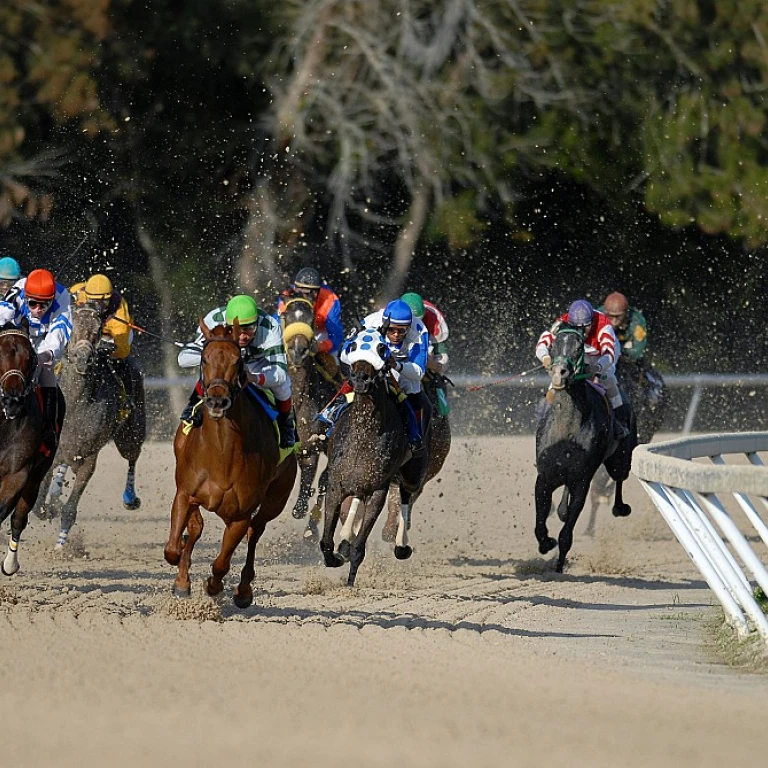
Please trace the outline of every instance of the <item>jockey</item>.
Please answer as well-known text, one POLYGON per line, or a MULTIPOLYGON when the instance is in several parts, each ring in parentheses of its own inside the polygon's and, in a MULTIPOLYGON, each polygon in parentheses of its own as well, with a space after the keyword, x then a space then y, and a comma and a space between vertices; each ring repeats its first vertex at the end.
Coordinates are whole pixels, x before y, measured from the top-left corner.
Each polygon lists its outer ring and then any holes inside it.
MULTIPOLYGON (((278 412, 277 422, 280 433, 280 448, 291 448, 296 442, 295 423, 292 415, 291 382, 287 372, 287 362, 280 323, 277 319, 260 309, 253 298, 247 295, 237 295, 230 299, 226 306, 217 308, 208 313, 203 322, 210 329, 220 325, 232 326, 238 319, 240 334, 237 340, 240 347, 249 383, 272 392, 275 398, 275 407, 278 412)), ((185 345, 178 357, 178 363, 182 368, 199 367, 204 340, 203 331, 199 331, 194 341, 185 345)), ((202 410, 196 407, 203 397, 202 384, 198 382, 180 419, 191 427, 198 427, 202 422, 202 410)))
POLYGON ((446 343, 449 335, 449 330, 444 316, 440 310, 432 303, 423 299, 419 294, 411 292, 404 294, 401 298, 411 309, 414 316, 423 322, 428 332, 429 338, 429 353, 427 365, 427 369, 438 374, 444 373, 447 368, 449 357, 446 343))
POLYGON ((44 431, 43 442, 47 449, 55 452, 57 444, 57 428, 63 420, 64 412, 57 420, 57 407, 60 399, 58 385, 53 367, 60 359, 69 340, 72 329, 70 295, 65 287, 57 283, 52 273, 43 269, 35 269, 25 278, 20 279, 13 288, 0 303, 0 326, 10 322, 18 326, 26 319, 31 340, 38 356, 39 376, 43 406, 44 431))
POLYGON ((614 410, 617 437, 622 438, 628 434, 629 413, 620 393, 615 373, 615 366, 620 350, 619 344, 612 326, 605 314, 595 310, 588 301, 581 299, 571 304, 567 312, 560 317, 549 330, 542 333, 536 345, 535 355, 545 368, 549 369, 552 363, 550 351, 556 333, 564 324, 581 330, 584 337, 585 369, 589 374, 598 376, 614 410))
POLYGON ((0 298, 5 297, 11 289, 21 278, 21 271, 19 263, 12 257, 6 256, 0 259, 0 298))
POLYGON ((297 273, 293 284, 279 294, 277 302, 277 312, 279 317, 285 310, 286 300, 292 298, 305 298, 312 303, 314 310, 314 322, 315 338, 313 348, 317 361, 332 378, 336 376, 338 369, 338 356, 344 336, 341 315, 341 306, 339 298, 329 286, 322 281, 318 271, 311 267, 304 267, 297 273))
MULTIPOLYGON (((426 327, 413 313, 409 305, 400 298, 388 303, 385 309, 370 314, 363 321, 364 328, 379 331, 384 337, 391 352, 390 359, 392 367, 389 373, 405 395, 408 407, 406 411, 409 436, 409 445, 414 456, 424 451, 423 428, 423 407, 421 381, 427 369, 429 337, 426 327)), ((348 362, 342 352, 342 362, 348 362)))
POLYGON ((629 305, 627 298, 619 292, 613 292, 607 296, 599 310, 607 316, 621 345, 621 355, 626 361, 636 364, 649 384, 649 399, 652 403, 656 403, 660 400, 662 382, 654 373, 651 366, 645 358, 647 343, 647 328, 646 321, 641 311, 629 305))
POLYGON ((121 380, 129 401, 133 403, 138 392, 142 374, 137 362, 131 354, 131 347, 133 339, 133 331, 130 326, 132 322, 127 302, 119 291, 114 288, 110 279, 105 274, 97 273, 89 277, 87 281, 78 283, 71 287, 70 291, 76 306, 90 305, 98 309, 102 322, 102 337, 97 348, 109 351, 114 370, 121 380))

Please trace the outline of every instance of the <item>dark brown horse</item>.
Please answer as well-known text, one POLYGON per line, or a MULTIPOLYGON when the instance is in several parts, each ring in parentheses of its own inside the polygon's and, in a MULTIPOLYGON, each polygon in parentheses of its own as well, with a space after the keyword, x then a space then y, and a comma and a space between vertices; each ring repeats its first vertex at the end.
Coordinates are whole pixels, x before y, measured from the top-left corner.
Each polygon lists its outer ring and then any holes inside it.
MULTIPOLYGON (((314 417, 324 404, 330 400, 341 381, 334 383, 313 352, 314 332, 314 308, 309 300, 297 297, 287 300, 281 318, 283 326, 289 373, 292 384, 292 395, 298 434, 302 446, 298 461, 301 472, 299 494, 292 514, 295 519, 303 519, 309 510, 309 502, 314 493, 313 484, 318 468, 321 453, 325 453, 326 441, 312 439, 319 431, 314 417)), ((327 490, 328 474, 326 467, 320 474, 317 484, 317 500, 313 506, 304 536, 307 540, 318 541, 317 524, 320 519, 327 490)))
POLYGON ((143 379, 138 369, 131 369, 131 391, 127 391, 116 367, 127 363, 111 359, 112 347, 101 348, 102 321, 98 308, 86 304, 76 308, 73 314, 73 328, 62 367, 61 388, 69 407, 66 424, 62 432, 54 472, 49 472, 43 487, 48 489, 44 499, 39 499, 36 514, 49 519, 61 514, 61 524, 56 549, 65 547, 70 529, 76 522, 79 501, 94 473, 99 452, 112 439, 120 454, 129 463, 122 497, 124 508, 132 510, 140 508, 140 501, 135 491, 135 468, 146 437, 146 415, 143 379), (75 478, 68 499, 62 502, 62 488, 67 469, 73 471, 75 478))
POLYGON ((389 368, 385 361, 388 351, 383 339, 377 331, 361 331, 352 343, 349 356, 350 368, 349 380, 354 392, 354 400, 338 417, 329 441, 329 483, 323 536, 320 545, 327 567, 340 567, 349 556, 350 567, 347 585, 353 586, 359 568, 364 559, 367 540, 384 505, 389 486, 395 481, 400 488, 401 510, 394 551, 396 559, 408 559, 412 553, 408 537, 412 498, 420 493, 424 483, 429 456, 428 449, 414 459, 409 451, 406 427, 388 386, 389 368), (343 502, 351 496, 352 501, 340 535, 339 551, 334 553, 334 535, 343 502), (366 346, 366 353, 356 360, 354 350, 366 346))
MULTIPOLYGON (((450 451, 451 443, 451 428, 448 414, 441 415, 438 403, 438 391, 441 386, 445 386, 445 378, 429 370, 422 381, 422 387, 431 404, 433 415, 431 425, 431 435, 429 443, 429 456, 425 484, 437 476, 441 470, 450 451)), ((387 519, 382 530, 382 539, 387 542, 395 542, 400 515, 400 496, 398 484, 392 484, 390 488, 387 505, 388 509, 387 519)), ((411 507, 415 501, 416 497, 411 498, 411 507)))
POLYGON ((204 402, 202 426, 186 431, 181 423, 174 439, 176 494, 172 505, 170 535, 164 551, 166 562, 179 568, 172 592, 179 597, 188 597, 191 593, 189 570, 193 548, 203 532, 204 522, 200 507, 216 513, 224 521, 225 529, 219 554, 212 565, 212 574, 205 583, 208 594, 214 596, 223 591, 223 580, 229 570, 233 553, 247 533, 248 541, 246 561, 234 594, 234 603, 241 608, 247 608, 253 601, 252 586, 255 548, 268 523, 283 511, 293 487, 297 471, 296 457, 292 451, 281 463, 276 428, 265 411, 245 390, 245 370, 238 344, 239 326, 236 320, 233 327, 219 326, 210 331, 201 318, 200 327, 205 338, 201 358, 201 380, 204 402))
MULTIPOLYGON (((27 326, 4 325, 0 330, 0 523, 11 516, 11 533, 7 553, 0 567, 4 575, 12 575, 19 569, 18 546, 22 534, 27 525, 29 512, 37 498, 41 482, 52 464, 55 456, 49 451, 41 451, 43 428, 42 406, 37 394, 35 384, 37 357, 29 337, 27 326)), ((63 413, 63 398, 59 398, 59 414, 63 413)))

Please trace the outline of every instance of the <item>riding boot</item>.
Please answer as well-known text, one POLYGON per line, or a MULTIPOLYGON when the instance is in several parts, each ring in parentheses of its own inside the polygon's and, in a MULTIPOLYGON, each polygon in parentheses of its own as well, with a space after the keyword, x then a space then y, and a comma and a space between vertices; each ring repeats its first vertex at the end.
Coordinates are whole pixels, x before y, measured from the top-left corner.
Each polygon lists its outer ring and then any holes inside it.
POLYGON ((623 439, 629 435, 629 412, 626 404, 622 404, 622 405, 614 409, 614 437, 619 440, 623 439))
POLYGON ((187 405, 180 416, 181 421, 189 428, 196 428, 201 426, 203 421, 203 417, 202 394, 197 391, 201 388, 199 382, 190 397, 187 405))
POLYGON ((315 420, 320 424, 321 428, 320 433, 327 434, 343 410, 349 405, 349 401, 346 396, 353 391, 352 386, 346 379, 342 386, 327 405, 315 416, 315 420))
POLYGON ((295 421, 291 411, 284 413, 278 413, 276 421, 280 432, 280 448, 286 449, 292 447, 296 444, 297 440, 295 421))
POLYGON ((58 403, 58 387, 41 387, 42 404, 43 428, 41 440, 46 450, 55 455, 58 444, 57 405, 58 403))
POLYGON ((403 402, 407 416, 408 438, 409 445, 411 452, 414 457, 423 453, 426 447, 423 440, 421 425, 422 412, 420 395, 418 394, 412 397, 410 396, 403 402))

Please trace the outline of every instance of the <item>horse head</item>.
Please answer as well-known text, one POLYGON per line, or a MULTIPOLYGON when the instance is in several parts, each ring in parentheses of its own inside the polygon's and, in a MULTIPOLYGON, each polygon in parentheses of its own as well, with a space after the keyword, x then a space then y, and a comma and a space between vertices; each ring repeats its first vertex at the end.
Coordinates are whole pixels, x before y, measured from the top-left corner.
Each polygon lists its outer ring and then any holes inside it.
POLYGON ((215 420, 221 419, 232 405, 245 383, 244 370, 240 347, 237 341, 240 333, 239 322, 235 319, 233 326, 218 326, 211 330, 205 324, 201 318, 199 324, 204 337, 204 341, 201 356, 201 368, 200 379, 203 391, 203 399, 209 414, 215 420))
POLYGON ((314 338, 314 308, 312 303, 305 298, 298 297, 287 300, 281 318, 284 340, 289 368, 296 369, 302 367, 311 354, 311 349, 314 338))
POLYGON ((581 331, 576 328, 563 324, 556 333, 550 350, 552 361, 549 371, 553 389, 562 389, 566 387, 573 381, 583 378, 585 366, 584 337, 581 331))
POLYGON ((98 359, 98 346, 102 333, 102 323, 100 309, 92 304, 87 303, 77 307, 73 314, 73 324, 72 331, 67 349, 67 357, 73 361, 76 372, 83 377, 95 365, 98 359))
POLYGON ((350 365, 349 380, 355 393, 362 394, 368 393, 377 382, 384 382, 388 368, 390 351, 383 336, 376 330, 363 329, 354 336, 345 346, 342 359, 350 365))
POLYGON ((0 328, 0 403, 7 419, 14 419, 23 413, 25 401, 35 383, 35 372, 37 365, 37 357, 28 334, 28 324, 25 320, 21 328, 8 323, 0 328))

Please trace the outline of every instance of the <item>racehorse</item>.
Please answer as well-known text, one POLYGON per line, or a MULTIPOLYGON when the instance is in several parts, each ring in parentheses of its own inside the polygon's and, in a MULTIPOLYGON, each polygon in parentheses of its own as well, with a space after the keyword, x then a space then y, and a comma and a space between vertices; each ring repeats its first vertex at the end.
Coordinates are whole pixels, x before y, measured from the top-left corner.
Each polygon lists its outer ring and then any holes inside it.
MULTIPOLYGON (((424 485, 438 475, 441 470, 450 451, 451 443, 451 431, 449 418, 447 413, 441 414, 438 399, 438 392, 449 380, 445 376, 428 371, 422 380, 422 388, 431 404, 433 416, 431 424, 431 436, 429 446, 429 458, 424 485)), ((382 531, 382 541, 391 542, 395 540, 400 513, 400 501, 399 486, 394 482, 390 487, 387 502, 388 512, 386 521, 382 531)), ((415 501, 416 497, 411 498, 411 507, 415 501)))
MULTIPOLYGON (((643 361, 632 361, 621 355, 616 367, 616 375, 620 388, 628 398, 636 417, 638 444, 650 442, 655 434, 662 425, 669 402, 669 393, 662 376, 643 361), (658 392, 654 392, 647 376, 653 376, 660 384, 658 392)), ((590 515, 584 534, 594 535, 597 513, 601 503, 608 503, 613 493, 613 482, 602 466, 596 473, 590 488, 590 515)))
POLYGON ((246 372, 237 340, 240 332, 237 319, 232 327, 219 326, 210 331, 201 318, 200 327, 204 337, 200 368, 204 407, 202 425, 191 430, 180 424, 174 439, 176 494, 172 505, 170 534, 164 550, 165 561, 179 568, 172 592, 178 597, 189 597, 191 593, 189 571, 193 549, 203 530, 204 522, 200 506, 217 514, 225 525, 220 551, 212 566, 212 574, 206 581, 206 592, 213 597, 223 590, 223 580, 230 569, 232 555, 246 534, 248 538, 246 561, 234 594, 234 602, 240 608, 247 608, 253 601, 252 581, 255 575, 254 562, 255 548, 268 523, 282 512, 291 493, 297 472, 296 458, 292 449, 282 461, 276 427, 265 410, 248 391, 246 372))
MULTIPOLYGON (((29 512, 37 498, 41 482, 54 461, 53 453, 41 447, 44 429, 42 403, 36 390, 37 357, 28 334, 26 319, 20 328, 8 323, 0 328, 0 524, 11 516, 11 533, 7 553, 0 566, 3 574, 10 576, 19 570, 18 546, 21 536, 27 525, 29 512)), ((59 392, 58 412, 62 419, 64 411, 64 402, 59 392)))
POLYGON ((396 559, 408 559, 413 552, 407 540, 413 498, 419 495, 424 484, 429 456, 428 448, 415 458, 411 456, 405 425, 390 390, 389 361, 390 352, 380 332, 363 329, 350 343, 347 354, 350 365, 349 381, 355 393, 352 402, 338 417, 330 437, 328 451, 329 484, 323 534, 320 546, 327 567, 340 567, 349 557, 350 567, 347 584, 353 586, 359 568, 364 559, 367 540, 383 507, 389 487, 394 481, 399 487, 401 508, 394 552, 396 559), (334 533, 339 519, 342 502, 349 497, 353 498, 340 535, 338 551, 334 553, 334 533), (363 504, 362 520, 358 520, 358 507, 363 504))
POLYGON ((89 303, 74 309, 72 332, 63 362, 60 386, 69 407, 66 424, 62 430, 55 471, 49 472, 43 487, 48 489, 44 499, 39 500, 35 511, 41 518, 52 518, 61 513, 61 524, 56 550, 65 546, 70 530, 76 521, 79 502, 94 473, 99 452, 112 439, 120 454, 129 464, 122 498, 124 507, 130 510, 139 509, 141 502, 135 491, 135 470, 146 436, 146 412, 143 380, 140 375, 133 376, 132 391, 128 392, 114 366, 120 363, 111 359, 112 346, 102 341, 102 321, 98 309, 89 303), (68 468, 76 475, 67 502, 62 501, 63 482, 68 468))
POLYGON ((564 325, 556 334, 551 350, 552 363, 549 370, 552 386, 552 400, 538 426, 536 436, 536 455, 537 477, 535 489, 536 517, 535 533, 541 554, 545 554, 555 547, 560 547, 555 571, 562 572, 567 554, 572 545, 574 527, 584 506, 592 478, 600 465, 604 464, 609 474, 616 482, 613 515, 623 517, 631 514, 631 507, 622 500, 622 486, 630 472, 632 451, 637 443, 636 426, 630 403, 629 434, 618 441, 614 435, 613 414, 608 400, 591 382, 585 370, 584 337, 578 329, 564 325), (548 535, 547 518, 551 508, 553 491, 564 485, 568 495, 567 508, 561 517, 564 523, 557 541, 548 535))
MULTIPOLYGON (((334 383, 330 375, 320 364, 313 353, 314 333, 314 309, 312 303, 305 298, 296 297, 287 300, 281 317, 284 330, 284 341, 286 349, 298 435, 302 448, 298 461, 301 473, 299 494, 292 513, 294 518, 301 519, 305 517, 309 508, 309 502, 314 492, 312 485, 317 472, 321 452, 325 452, 326 440, 311 440, 316 433, 314 417, 324 403, 328 401, 341 381, 334 383)), ((309 540, 317 541, 317 523, 320 518, 327 490, 328 475, 327 466, 318 477, 317 500, 312 509, 304 536, 309 540)))

